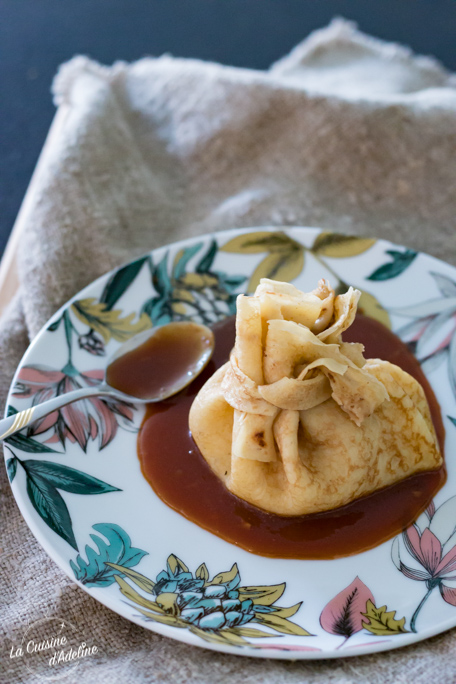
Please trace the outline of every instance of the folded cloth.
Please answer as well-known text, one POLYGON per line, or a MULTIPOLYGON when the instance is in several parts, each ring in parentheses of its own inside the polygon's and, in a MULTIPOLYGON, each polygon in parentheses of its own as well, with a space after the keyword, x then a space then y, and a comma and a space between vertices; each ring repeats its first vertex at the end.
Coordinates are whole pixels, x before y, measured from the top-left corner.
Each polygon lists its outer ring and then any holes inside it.
MULTIPOLYGON (((245 70, 167 56, 104 67, 81 56, 62 66, 54 82, 55 100, 63 112, 61 125, 45 155, 25 219, 26 248, 19 253, 20 291, 0 323, 1 398, 4 402, 14 370, 29 341, 60 305, 100 274, 149 249, 189 236, 230 227, 273 225, 309 225, 390 239, 456 263, 454 225, 456 213, 456 79, 432 59, 413 56, 407 49, 360 34, 352 24, 339 20, 312 35, 266 72, 245 70)), ((47 615, 68 619, 87 642, 96 643, 100 654, 79 663, 78 678, 88 682, 234 682, 322 682, 427 681, 431 671, 434 684, 456 679, 454 631, 407 649, 347 661, 286 663, 238 658, 192 648, 148 632, 109 611, 74 585, 42 550, 18 512, 3 471, 1 477, 2 495, 1 618, 5 649, 2 658, 6 681, 36 681, 19 658, 9 658, 10 647, 21 639, 26 625, 47 615)))

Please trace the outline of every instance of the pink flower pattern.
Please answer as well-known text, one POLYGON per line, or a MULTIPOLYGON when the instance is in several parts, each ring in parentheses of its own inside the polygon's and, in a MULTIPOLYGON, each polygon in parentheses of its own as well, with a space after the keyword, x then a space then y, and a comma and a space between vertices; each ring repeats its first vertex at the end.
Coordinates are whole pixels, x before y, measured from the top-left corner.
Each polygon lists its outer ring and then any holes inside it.
POLYGON ((392 553, 393 561, 398 569, 408 578, 426 583, 427 592, 413 615, 410 624, 412 631, 416 631, 416 621, 419 613, 425 602, 433 590, 438 587, 442 597, 449 605, 456 606, 456 588, 449 586, 447 582, 456 581, 456 538, 454 534, 456 526, 454 516, 456 512, 456 497, 452 497, 436 510, 432 501, 426 512, 428 523, 421 531, 417 523, 411 526, 402 535, 405 547, 411 557, 419 564, 420 568, 411 567, 403 562, 400 556, 400 550, 398 538, 393 544, 392 553), (450 548, 444 552, 445 545, 450 548))
MULTIPOLYGON (((51 429, 54 433, 45 441, 51 443, 60 441, 64 447, 66 438, 73 443, 77 442, 85 452, 89 441, 99 438, 100 450, 108 445, 116 435, 120 420, 130 424, 133 419, 133 406, 126 402, 96 397, 92 397, 68 405, 35 422, 28 430, 28 434, 33 436, 45 433, 51 429)), ((62 394, 87 386, 97 386, 102 380, 105 374, 101 369, 71 374, 36 366, 24 366, 19 373, 13 396, 20 398, 33 398, 32 405, 36 405, 62 394)))
MULTIPOLYGON (((410 554, 420 563, 424 570, 415 570, 407 566, 401 562, 401 572, 410 579, 428 582, 432 580, 456 580, 456 546, 452 548, 449 552, 443 555, 442 550, 442 545, 435 535, 427 527, 421 535, 416 525, 405 530, 404 539, 406 547, 410 554)), ((445 591, 444 586, 441 582, 440 587, 443 598, 449 603, 456 606, 456 594, 453 589, 452 592, 445 591)))

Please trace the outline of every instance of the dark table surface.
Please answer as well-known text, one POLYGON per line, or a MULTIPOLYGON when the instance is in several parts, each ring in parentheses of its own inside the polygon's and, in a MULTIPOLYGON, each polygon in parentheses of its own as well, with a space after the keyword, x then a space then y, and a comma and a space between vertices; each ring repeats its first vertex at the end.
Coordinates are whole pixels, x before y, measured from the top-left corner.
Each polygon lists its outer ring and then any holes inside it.
POLYGON ((117 59, 134 60, 145 55, 159 55, 166 51, 176 56, 193 57, 262 70, 282 56, 311 31, 325 25, 336 15, 358 22, 360 29, 382 38, 406 44, 418 53, 434 55, 450 69, 456 71, 456 0, 0 0, 0 255, 4 248, 55 111, 50 94, 51 82, 59 64, 81 52, 108 65, 117 59))

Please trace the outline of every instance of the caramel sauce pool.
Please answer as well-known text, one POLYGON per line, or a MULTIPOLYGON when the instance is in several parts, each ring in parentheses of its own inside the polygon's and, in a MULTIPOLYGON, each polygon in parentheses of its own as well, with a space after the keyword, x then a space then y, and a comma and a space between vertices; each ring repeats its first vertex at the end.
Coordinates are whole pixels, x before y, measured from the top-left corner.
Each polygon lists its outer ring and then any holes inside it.
MULTIPOLYGON (((255 554, 279 558, 308 559, 332 559, 355 554, 376 546, 399 533, 414 521, 446 481, 445 468, 414 475, 394 485, 357 500, 343 507, 319 514, 294 517, 284 517, 266 512, 238 498, 228 490, 210 469, 190 435, 188 425, 189 410, 194 398, 205 381, 227 360, 234 343, 234 317, 214 325, 215 343, 214 356, 206 369, 191 385, 179 394, 160 403, 148 405, 138 439, 138 453, 143 474, 159 497, 171 507, 206 530, 255 554)), ((381 358, 395 363, 416 378, 424 388, 440 444, 443 450, 444 430, 437 401, 417 361, 402 341, 376 320, 359 315, 343 340, 363 342, 366 358, 381 358)))

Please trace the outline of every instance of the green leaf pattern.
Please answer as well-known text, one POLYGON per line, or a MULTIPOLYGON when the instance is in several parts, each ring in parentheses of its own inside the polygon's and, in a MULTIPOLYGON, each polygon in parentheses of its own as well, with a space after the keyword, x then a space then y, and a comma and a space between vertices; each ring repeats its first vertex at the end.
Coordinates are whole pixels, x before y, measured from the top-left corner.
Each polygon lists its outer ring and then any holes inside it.
POLYGON ((92 526, 99 534, 91 534, 91 539, 97 548, 98 552, 87 544, 85 550, 87 562, 79 554, 74 562, 70 559, 70 564, 76 579, 86 586, 109 586, 115 582, 115 575, 121 573, 129 576, 129 569, 139 563, 142 558, 147 552, 132 546, 130 537, 121 527, 115 524, 100 523, 92 526), (107 544, 100 534, 108 540, 107 544))
POLYGON ((122 267, 115 271, 108 281, 103 291, 99 301, 106 304, 106 309, 111 310, 121 296, 125 293, 137 276, 145 263, 150 257, 147 255, 122 267))
POLYGON ((85 495, 96 495, 121 490, 106 483, 92 476, 75 469, 60 464, 30 459, 22 460, 16 458, 15 469, 18 462, 23 468, 26 475, 26 489, 30 500, 37 513, 50 528, 77 550, 78 548, 74 534, 71 517, 66 504, 63 498, 58 490, 85 495))
POLYGON ((11 457, 13 458, 9 458, 6 462, 7 471, 10 482, 11 483, 12 483, 16 474, 17 470, 17 466, 18 460, 16 457, 11 457))
POLYGON ((75 549, 77 550, 77 545, 73 530, 71 518, 66 504, 58 490, 49 482, 45 478, 35 475, 29 475, 27 472, 26 487, 29 498, 34 508, 45 523, 55 532, 75 549))
POLYGON ((392 257, 392 261, 386 263, 379 267, 367 277, 367 280, 376 281, 385 281, 396 277, 403 273, 411 264, 417 256, 417 252, 407 248, 405 251, 391 250, 386 250, 386 254, 392 257))
POLYGON ((94 495, 121 490, 106 483, 92 476, 70 467, 55 463, 45 461, 31 460, 20 461, 22 465, 30 477, 39 477, 45 480, 54 487, 75 494, 94 495))

